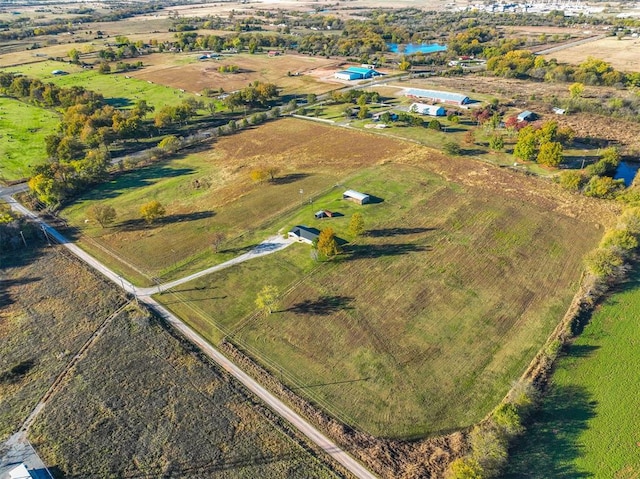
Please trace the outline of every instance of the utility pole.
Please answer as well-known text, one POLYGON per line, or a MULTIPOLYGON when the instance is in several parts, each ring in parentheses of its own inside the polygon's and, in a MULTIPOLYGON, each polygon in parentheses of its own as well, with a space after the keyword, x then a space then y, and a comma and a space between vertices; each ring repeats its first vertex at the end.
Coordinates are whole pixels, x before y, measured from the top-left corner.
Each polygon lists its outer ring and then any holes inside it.
POLYGON ((51 243, 50 239, 47 233, 46 229, 44 225, 41 225, 41 228, 47 241, 48 245, 48 246, 52 246, 51 243))

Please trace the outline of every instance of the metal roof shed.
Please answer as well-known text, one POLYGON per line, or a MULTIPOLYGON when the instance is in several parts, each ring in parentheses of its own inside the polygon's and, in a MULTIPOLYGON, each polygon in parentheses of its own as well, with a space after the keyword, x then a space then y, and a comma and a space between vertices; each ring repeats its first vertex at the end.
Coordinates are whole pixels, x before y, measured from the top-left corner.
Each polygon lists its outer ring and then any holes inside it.
POLYGON ((358 192, 354 190, 348 190, 343 193, 343 199, 351 200, 359 204, 364 204, 369 203, 370 199, 369 195, 358 192))

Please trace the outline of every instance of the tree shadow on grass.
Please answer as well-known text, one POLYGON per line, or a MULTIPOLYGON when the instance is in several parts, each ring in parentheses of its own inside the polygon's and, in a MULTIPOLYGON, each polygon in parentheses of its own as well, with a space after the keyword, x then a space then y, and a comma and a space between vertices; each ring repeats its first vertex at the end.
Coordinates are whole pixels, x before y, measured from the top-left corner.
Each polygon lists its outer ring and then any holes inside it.
POLYGON ((354 298, 352 297, 335 295, 333 296, 322 296, 315 300, 306 300, 295 304, 282 312, 292 312, 298 314, 319 315, 323 316, 330 315, 342 310, 353 309, 350 305, 354 298))
POLYGON ((126 108, 133 105, 132 101, 128 98, 120 97, 114 97, 110 98, 105 98, 105 103, 115 108, 121 109, 122 108, 126 108))
POLYGON ((283 185, 293 183, 297 181, 305 179, 312 175, 305 173, 293 173, 289 174, 279 177, 277 177, 270 181, 271 184, 278 185, 283 185))
POLYGON ((0 280, 0 308, 8 306, 14 303, 13 298, 9 291, 10 287, 18 286, 34 282, 39 282, 42 278, 38 277, 31 277, 29 278, 12 279, 4 280, 0 280))
POLYGON ((578 440, 581 433, 589 427, 588 421, 595 416, 597 403, 593 401, 589 392, 581 386, 572 385, 570 386, 553 386, 543 401, 541 408, 534 416, 524 435, 511 447, 509 463, 501 479, 529 478, 534 479, 560 478, 565 479, 582 479, 594 477, 591 473, 577 470, 572 462, 583 454, 578 440))
POLYGON ((114 198, 122 194, 128 190, 140 188, 154 184, 157 180, 187 175, 192 173, 196 170, 189 168, 171 168, 164 165, 156 164, 130 171, 118 176, 113 180, 103 184, 92 193, 86 196, 91 199, 101 199, 114 198))
POLYGON ((437 228, 424 228, 420 227, 412 228, 406 228, 398 227, 396 228, 391 228, 377 229, 369 230, 364 233, 365 236, 374 237, 392 237, 402 235, 407 235, 416 234, 433 231, 437 228))
POLYGON ((120 223, 115 226, 115 228, 121 231, 136 231, 141 229, 181 222, 186 221, 194 221, 212 217, 215 216, 215 212, 211 211, 202 211, 200 212, 196 212, 184 214, 179 214, 167 215, 157 220, 151 224, 146 223, 142 218, 131 219, 120 223))
POLYGON ((378 258, 382 257, 403 255, 420 252, 429 251, 433 248, 429 246, 411 244, 361 245, 346 245, 343 250, 342 258, 348 260, 353 260, 369 258, 378 258))

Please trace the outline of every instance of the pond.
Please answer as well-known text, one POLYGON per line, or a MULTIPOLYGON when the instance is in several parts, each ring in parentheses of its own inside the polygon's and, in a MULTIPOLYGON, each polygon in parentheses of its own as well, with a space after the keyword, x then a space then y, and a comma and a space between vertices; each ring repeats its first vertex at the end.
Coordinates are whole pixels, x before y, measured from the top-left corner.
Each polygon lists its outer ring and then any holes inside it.
POLYGON ((640 168, 640 162, 630 162, 622 161, 617 168, 613 179, 623 179, 626 187, 630 186, 634 179, 637 173, 640 168))
POLYGON ((420 52, 423 53, 430 53, 444 51, 448 50, 446 45, 441 45, 436 43, 432 44, 407 44, 403 45, 395 43, 387 43, 387 47, 389 48, 391 52, 396 53, 412 54, 420 52))

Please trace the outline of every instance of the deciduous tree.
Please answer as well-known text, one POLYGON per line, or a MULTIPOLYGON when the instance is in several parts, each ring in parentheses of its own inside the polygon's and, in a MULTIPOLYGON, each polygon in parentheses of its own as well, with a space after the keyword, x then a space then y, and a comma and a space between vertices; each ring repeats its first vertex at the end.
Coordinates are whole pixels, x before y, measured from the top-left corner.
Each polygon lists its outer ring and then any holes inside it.
POLYGON ((317 249, 320 255, 329 258, 334 256, 339 253, 339 247, 337 243, 335 233, 332 227, 328 227, 321 231, 317 241, 317 249))
POLYGON ((95 204, 88 209, 88 214, 90 218, 96 221, 104 228, 113 222, 117 216, 116 211, 113 206, 100 204, 95 204))
POLYGON ((279 292, 278 288, 272 285, 265 285, 261 291, 258 294, 256 298, 255 303, 258 309, 262 311, 266 316, 272 313, 274 308, 277 307, 277 303, 279 292))
POLYGON ((162 204, 158 200, 153 200, 149 202, 142 205, 140 209, 140 213, 142 217, 148 224, 152 224, 158 219, 165 215, 166 211, 162 204))
POLYGON ((359 236, 363 234, 365 230, 364 221, 362 214, 356 212, 352 216, 349 223, 348 230, 351 235, 355 237, 359 236))
POLYGON ((563 150, 562 145, 558 142, 544 142, 540 147, 539 152, 537 156, 537 162, 542 165, 552 167, 556 167, 562 162, 563 158, 563 150))

